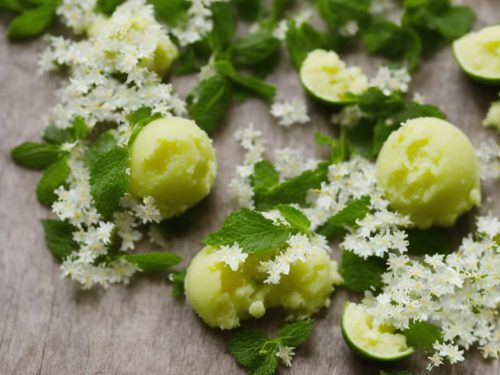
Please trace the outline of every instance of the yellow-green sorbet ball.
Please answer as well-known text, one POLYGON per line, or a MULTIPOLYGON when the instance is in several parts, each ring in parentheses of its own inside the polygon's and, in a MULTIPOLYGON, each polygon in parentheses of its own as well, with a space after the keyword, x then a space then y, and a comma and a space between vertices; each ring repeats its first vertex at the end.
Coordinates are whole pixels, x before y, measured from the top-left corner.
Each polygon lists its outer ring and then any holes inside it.
POLYGON ((481 201, 479 167, 474 148, 463 132, 449 122, 435 118, 426 117, 409 120, 399 129, 391 134, 383 146, 376 163, 376 177, 379 185, 393 208, 404 214, 409 215, 414 225, 420 228, 426 228, 433 225, 442 226, 450 226, 454 224, 458 216, 475 206, 479 205, 481 201))
POLYGON ((317 249, 307 256, 305 261, 292 264, 288 275, 283 275, 278 285, 264 283, 266 275, 261 269, 261 262, 269 259, 269 254, 250 254, 242 266, 236 271, 231 270, 221 259, 217 254, 217 249, 209 246, 202 249, 193 259, 188 268, 185 280, 185 289, 187 300, 203 321, 211 327, 218 327, 222 329, 231 329, 239 326, 241 320, 252 318, 260 318, 266 313, 267 309, 281 306, 290 317, 299 318, 309 316, 329 304, 329 297, 333 289, 333 285, 341 284, 342 279, 337 270, 337 265, 324 250, 317 249))
POLYGON ((210 139, 193 121, 187 119, 175 117, 154 120, 143 128, 133 143, 130 149, 129 164, 130 168, 129 191, 134 197, 153 197, 164 219, 181 214, 196 204, 209 194, 214 182, 217 164, 214 148, 210 139))

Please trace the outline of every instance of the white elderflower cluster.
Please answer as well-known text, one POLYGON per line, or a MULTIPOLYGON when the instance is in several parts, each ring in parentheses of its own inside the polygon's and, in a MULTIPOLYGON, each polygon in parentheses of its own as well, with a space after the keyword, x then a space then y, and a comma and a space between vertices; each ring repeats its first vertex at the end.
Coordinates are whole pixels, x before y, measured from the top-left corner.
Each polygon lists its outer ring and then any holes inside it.
POLYGON ((348 106, 340 110, 339 112, 332 115, 331 120, 332 123, 347 128, 352 128, 356 126, 363 117, 363 113, 361 109, 358 105, 351 105, 353 106, 348 106))
POLYGON ((485 358, 498 358, 500 353, 498 314, 497 308, 500 301, 500 250, 498 241, 500 234, 500 222, 495 216, 478 217, 477 235, 466 237, 457 252, 447 255, 426 255, 423 260, 414 260, 403 254, 390 254, 388 261, 389 269, 383 276, 384 287, 381 293, 375 297, 369 293, 363 302, 372 315, 380 322, 387 322, 400 329, 406 329, 411 321, 429 321, 441 327, 443 334, 443 341, 434 343, 435 352, 430 358, 428 369, 441 365, 446 358, 452 364, 463 360, 463 352, 473 346, 478 346, 485 358))
POLYGON ((237 242, 234 242, 234 244, 230 246, 221 246, 217 251, 218 255, 222 262, 226 265, 233 271, 237 271, 242 263, 244 263, 249 254, 243 252, 243 251, 237 242))
POLYGON ((230 194, 239 207, 252 208, 254 207, 253 197, 254 195, 250 179, 254 171, 254 165, 263 160, 263 156, 265 149, 261 131, 254 128, 252 123, 249 127, 238 130, 235 135, 236 139, 245 151, 243 163, 236 168, 236 174, 231 180, 229 184, 229 190, 230 194))
POLYGON ((273 103, 271 107, 271 114, 278 120, 278 124, 284 127, 289 127, 295 124, 303 124, 311 121, 307 113, 307 108, 305 103, 301 98, 295 97, 288 101, 278 102, 273 103))
MULTIPOLYGON (((155 112, 165 115, 175 114, 180 115, 185 114, 185 104, 173 91, 171 85, 162 83, 159 76, 145 66, 144 61, 153 61, 157 46, 168 38, 165 29, 155 20, 153 7, 142 0, 130 0, 119 6, 109 19, 96 18, 88 28, 88 39, 73 41, 59 37, 51 37, 49 46, 40 59, 40 65, 43 70, 50 71, 62 66, 69 68, 70 76, 68 82, 57 93, 60 102, 51 111, 49 121, 59 127, 64 128, 70 126, 74 118, 81 117, 91 128, 98 122, 108 122, 125 123, 128 114, 142 107, 149 107, 155 112)), ((73 3, 62 3, 68 7, 73 3)), ((74 17, 80 14, 75 10, 74 17)))
POLYGON ((489 139, 482 143, 477 150, 477 154, 480 168, 481 179, 496 179, 500 178, 500 145, 493 139, 489 139))
POLYGON ((405 67, 397 69, 391 69, 386 66, 380 67, 375 76, 371 81, 370 86, 377 87, 387 96, 394 92, 399 92, 406 93, 409 89, 409 85, 411 81, 411 77, 408 71, 405 67))
POLYGON ((229 1, 227 0, 191 0, 191 4, 188 10, 188 19, 187 24, 180 27, 176 27, 169 31, 176 36, 181 46, 186 46, 202 39, 205 35, 211 31, 213 27, 212 14, 210 7, 212 3, 223 1, 229 1))
POLYGON ((56 11, 57 15, 61 17, 62 21, 76 33, 79 34, 87 31, 90 26, 98 17, 95 11, 97 0, 63 0, 56 11))
POLYGON ((393 12, 396 8, 396 3, 392 0, 373 0, 370 5, 370 13, 371 13, 375 15, 386 15, 389 13, 393 12))
MULTIPOLYGON (((291 17, 297 27, 300 27, 304 23, 310 21, 313 15, 313 11, 312 8, 304 8, 291 17)), ((281 41, 285 41, 286 37, 286 33, 288 32, 288 19, 282 19, 278 24, 273 31, 273 36, 277 39, 281 41)), ((260 30, 260 25, 254 23, 253 27, 260 30)))
POLYGON ((313 159, 304 159, 297 151, 287 147, 281 149, 277 149, 274 153, 274 165, 280 176, 281 181, 282 180, 295 177, 308 170, 314 169, 320 161, 313 159))
POLYGON ((330 251, 325 237, 316 233, 312 238, 304 234, 296 234, 290 236, 287 242, 288 246, 273 258, 267 261, 261 261, 261 270, 268 275, 264 282, 270 284, 279 284, 281 279, 282 275, 288 275, 290 270, 291 265, 297 262, 305 262, 307 257, 314 252, 319 251, 330 251))

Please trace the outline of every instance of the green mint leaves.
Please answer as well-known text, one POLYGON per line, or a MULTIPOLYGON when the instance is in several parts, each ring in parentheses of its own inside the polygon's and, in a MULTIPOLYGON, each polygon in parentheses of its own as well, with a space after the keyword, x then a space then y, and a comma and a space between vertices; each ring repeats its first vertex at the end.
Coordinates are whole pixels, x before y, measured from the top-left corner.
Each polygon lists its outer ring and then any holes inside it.
POLYGON ((309 233, 310 231, 309 229, 311 224, 310 220, 301 211, 294 207, 287 205, 280 204, 276 207, 285 220, 289 223, 291 227, 302 233, 309 233))
POLYGON ((208 133, 212 132, 220 119, 224 116, 226 110, 231 102, 232 94, 232 89, 230 81, 221 75, 216 75, 208 79, 201 81, 191 92, 187 97, 187 108, 191 118, 197 123, 197 125, 208 133))
POLYGON ((181 270, 176 272, 170 273, 168 277, 170 282, 172 283, 172 286, 171 293, 174 298, 180 298, 185 295, 185 290, 184 283, 187 271, 187 268, 185 268, 181 270))
POLYGON ((254 198, 257 209, 262 210, 269 209, 278 204, 290 204, 294 203, 302 206, 306 204, 306 197, 309 190, 320 187, 322 182, 327 179, 328 163, 320 164, 316 169, 308 170, 297 176, 286 180, 280 183, 278 177, 277 173, 271 163, 265 161, 261 161, 255 165, 252 180, 255 195, 254 198))
POLYGON ((356 221, 364 218, 369 211, 370 199, 369 197, 364 197, 354 200, 352 200, 341 210, 336 214, 330 217, 322 226, 318 228, 318 232, 328 238, 338 236, 346 232, 346 230, 356 227, 356 221))
POLYGON ((408 236, 408 254, 411 255, 420 256, 438 254, 447 254, 451 253, 452 249, 447 232, 442 228, 431 228, 426 230, 412 229, 407 229, 406 232, 408 236))
POLYGON ((290 232, 290 228, 274 224, 271 220, 265 218, 258 212, 246 209, 242 209, 233 213, 226 218, 221 229, 218 231, 210 234, 204 242, 204 244, 216 247, 226 245, 230 246, 237 242, 244 252, 249 253, 256 253, 260 252, 273 251, 285 245, 288 239, 290 232))
POLYGON ((366 290, 374 289, 376 290, 381 288, 383 284, 381 278, 387 267, 383 259, 376 257, 369 257, 365 259, 362 258, 350 251, 344 250, 342 253, 342 258, 339 271, 344 281, 344 286, 348 289, 355 292, 362 292, 366 290))
POLYGON ((173 253, 167 252, 145 252, 147 253, 127 254, 119 257, 137 266, 142 272, 147 273, 152 273, 161 272, 173 266, 178 264, 182 261, 181 257, 173 253))
POLYGON ((67 222, 57 220, 45 219, 42 222, 45 235, 45 241, 48 249, 59 263, 63 261, 72 253, 80 248, 73 238, 73 233, 78 229, 67 222))
POLYGON ((90 165, 90 177, 91 193, 98 211, 103 217, 107 219, 111 218, 113 214, 119 207, 120 200, 127 191, 128 183, 127 169, 128 165, 128 151, 120 147, 116 146, 99 155, 90 165))
POLYGON ((37 170, 41 170, 46 168, 50 165, 58 160, 64 153, 58 145, 34 143, 30 142, 25 142, 12 149, 11 154, 12 159, 19 165, 23 167, 37 170))
POLYGON ((251 67, 264 61, 278 51, 279 45, 279 41, 273 36, 271 31, 262 30, 244 37, 236 41, 233 47, 232 53, 233 63, 238 67, 251 67))
POLYGON ((36 37, 41 35, 50 28, 54 21, 56 13, 56 10, 60 2, 59 0, 47 0, 32 2, 27 2, 19 0, 2 0, 0 3, 0 8, 19 13, 10 23, 7 30, 7 35, 10 40, 22 40, 36 37))
POLYGON ((295 348, 305 342, 309 337, 314 327, 314 320, 307 319, 286 325, 278 331, 278 336, 273 339, 269 338, 266 334, 260 331, 254 330, 244 332, 238 335, 228 343, 228 351, 236 360, 239 364, 247 370, 249 374, 257 375, 270 375, 275 373, 278 364, 277 355, 280 346, 295 348))
POLYGON ((415 322, 410 324, 409 328, 402 332, 405 337, 406 337, 407 345, 419 350, 431 350, 434 343, 442 339, 442 333, 441 329, 430 323, 423 321, 421 322, 415 322))
POLYGON ((57 197, 54 191, 59 187, 65 184, 70 173, 70 169, 68 165, 68 156, 64 156, 48 167, 44 172, 36 188, 36 192, 39 202, 49 207, 57 198, 57 197))

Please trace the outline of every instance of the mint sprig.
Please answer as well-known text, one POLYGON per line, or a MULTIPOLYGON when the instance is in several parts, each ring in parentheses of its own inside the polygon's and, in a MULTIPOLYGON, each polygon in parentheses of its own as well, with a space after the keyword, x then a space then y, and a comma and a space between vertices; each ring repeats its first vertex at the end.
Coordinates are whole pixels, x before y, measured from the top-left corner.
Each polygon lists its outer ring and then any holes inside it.
POLYGON ((238 335, 228 343, 228 351, 236 360, 239 364, 247 370, 249 374, 256 375, 271 375, 275 373, 277 368, 278 362, 276 354, 280 345, 295 348, 302 344, 309 338, 315 323, 313 319, 306 319, 292 323, 287 324, 279 330, 276 338, 272 339, 263 332, 255 330, 246 331, 238 335))
POLYGON ((328 238, 338 236, 344 233, 348 230, 356 227, 356 221, 364 218, 369 211, 370 198, 365 196, 365 197, 349 201, 346 206, 336 214, 330 217, 323 225, 318 228, 318 232, 328 238))
POLYGON ((187 268, 185 268, 181 270, 176 272, 170 273, 168 278, 172 284, 172 286, 171 293, 174 298, 181 298, 185 293, 185 289, 184 284, 187 271, 187 268))
POLYGON ((442 333, 441 329, 434 325, 424 321, 420 322, 412 322, 409 327, 401 333, 406 337, 407 345, 416 349, 428 351, 428 350, 432 350, 433 345, 436 341, 440 341, 442 338, 442 333))
POLYGON ((49 29, 53 23, 56 15, 56 10, 61 0, 43 0, 34 2, 16 1, 3 2, 0 6, 9 10, 14 11, 19 13, 10 23, 7 29, 7 35, 10 40, 23 40, 39 36, 41 35, 49 29))
POLYGON ((68 156, 64 156, 49 166, 44 172, 36 188, 36 193, 39 202, 49 207, 58 198, 54 191, 59 187, 65 184, 70 173, 70 169, 68 165, 68 156))
POLYGON ((237 242, 243 251, 247 253, 255 253, 276 250, 285 245, 290 234, 290 228, 283 226, 274 224, 271 220, 265 218, 258 212, 247 209, 242 209, 231 214, 226 218, 221 229, 219 231, 209 234, 203 244, 218 247, 225 245, 229 246, 237 242))
POLYGON ((306 215, 296 208, 289 205, 280 204, 276 207, 284 218, 290 225, 294 229, 302 233, 310 233, 310 228, 311 223, 306 215))
POLYGON ((137 266, 142 272, 147 273, 152 273, 161 272, 173 266, 178 264, 182 261, 182 257, 181 257, 176 254, 168 252, 144 252, 146 253, 132 254, 126 254, 119 257, 137 266))

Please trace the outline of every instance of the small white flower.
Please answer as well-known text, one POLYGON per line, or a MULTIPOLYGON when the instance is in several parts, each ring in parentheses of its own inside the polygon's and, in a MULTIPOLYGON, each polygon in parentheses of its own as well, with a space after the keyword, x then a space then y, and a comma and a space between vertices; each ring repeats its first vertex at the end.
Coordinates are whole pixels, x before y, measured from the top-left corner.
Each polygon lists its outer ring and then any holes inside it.
POLYGON ((379 69, 374 78, 370 82, 371 86, 378 87, 385 95, 389 95, 394 92, 400 92, 405 93, 408 91, 411 78, 406 68, 395 69, 391 69, 385 66, 379 67, 379 69))
POLYGON ((276 352, 276 356, 288 367, 292 367, 292 361, 293 357, 295 354, 294 349, 296 348, 279 344, 278 347, 278 351, 276 352))
POLYGON ((137 217, 141 220, 143 224, 154 222, 159 223, 162 219, 161 214, 155 203, 155 199, 151 196, 143 198, 142 204, 137 204, 132 207, 132 209, 137 217))
POLYGON ((218 248, 217 254, 223 263, 228 266, 233 271, 237 271, 242 263, 244 263, 249 254, 243 252, 243 251, 237 242, 235 242, 230 246, 225 245, 218 248))
POLYGON ((358 105, 349 106, 344 108, 339 112, 333 115, 332 115, 331 119, 332 123, 348 128, 352 128, 356 126, 363 117, 363 113, 358 105))
POLYGON ((359 30, 359 26, 357 22, 353 20, 351 20, 345 24, 340 28, 339 32, 342 36, 347 37, 355 36, 358 32, 359 30))
POLYGON ((307 113, 307 108, 305 102, 297 97, 295 97, 288 101, 278 102, 273 103, 271 107, 271 113, 274 117, 278 119, 278 124, 284 127, 289 127, 295 124, 303 124, 311 121, 307 113))

